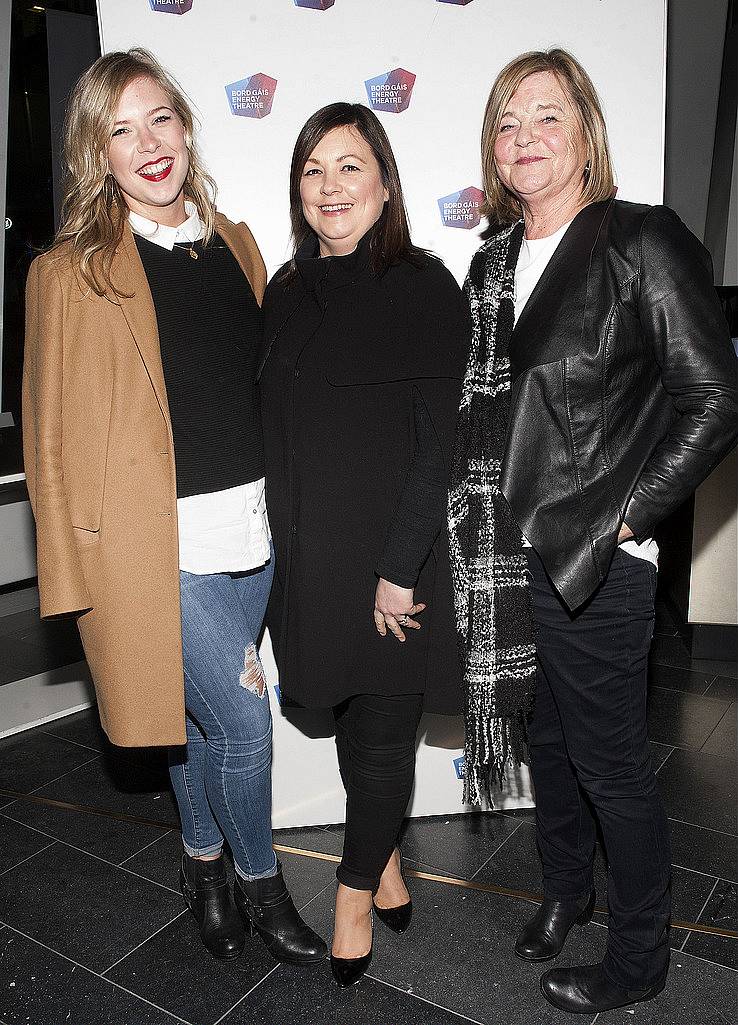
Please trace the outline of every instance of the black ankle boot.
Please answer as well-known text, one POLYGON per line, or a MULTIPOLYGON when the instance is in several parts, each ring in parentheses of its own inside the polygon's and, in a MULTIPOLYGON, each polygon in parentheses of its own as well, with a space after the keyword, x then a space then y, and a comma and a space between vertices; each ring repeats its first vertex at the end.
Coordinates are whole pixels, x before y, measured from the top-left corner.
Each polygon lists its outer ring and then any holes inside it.
POLYGON ((525 960, 537 962, 550 960, 556 957, 562 949, 569 932, 574 924, 586 925, 591 919, 595 903, 595 894, 593 890, 588 897, 570 902, 561 901, 545 898, 537 912, 520 933, 515 944, 515 954, 525 960))
POLYGON ((232 960, 240 955, 245 946, 245 932, 235 906, 226 874, 223 855, 213 860, 204 860, 191 857, 183 853, 180 874, 180 889, 198 924, 202 941, 213 957, 223 960, 232 960))
POLYGON ((610 981, 601 964, 551 969, 543 975, 540 981, 540 988, 547 1001, 558 1008, 570 1013, 596 1015, 600 1012, 652 999, 660 993, 664 987, 666 979, 665 971, 656 982, 642 988, 626 989, 610 981))
POLYGON ((276 876, 247 881, 237 875, 234 893, 236 905, 249 932, 256 931, 264 942, 269 952, 277 961, 295 964, 309 964, 324 960, 327 954, 327 945, 299 916, 284 881, 280 864, 276 876))

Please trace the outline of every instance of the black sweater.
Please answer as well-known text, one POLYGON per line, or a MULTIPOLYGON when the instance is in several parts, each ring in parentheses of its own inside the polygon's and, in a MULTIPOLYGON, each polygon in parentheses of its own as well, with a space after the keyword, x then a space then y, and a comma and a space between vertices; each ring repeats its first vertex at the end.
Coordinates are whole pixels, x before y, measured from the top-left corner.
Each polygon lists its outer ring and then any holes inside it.
POLYGON ((141 237, 134 236, 145 269, 156 312, 175 451, 178 498, 228 489, 264 477, 264 463, 260 419, 254 382, 257 347, 261 332, 261 313, 250 286, 231 252, 217 234, 210 245, 193 243, 199 259, 191 259, 188 246, 175 245, 172 252, 141 237))
POLYGON ((266 459, 267 501, 276 554, 275 579, 268 617, 284 697, 315 707, 332 706, 357 693, 425 693, 427 710, 454 711, 459 707, 459 674, 444 519, 446 482, 468 342, 468 313, 458 285, 440 262, 420 254, 416 264, 403 261, 376 275, 364 241, 350 257, 316 259, 309 243, 298 255, 298 271, 289 278, 277 275, 265 294, 265 346, 261 384, 266 459), (377 633, 372 613, 378 572, 397 583, 415 583, 416 601, 428 603, 421 631, 410 631, 406 644, 390 644, 377 633))

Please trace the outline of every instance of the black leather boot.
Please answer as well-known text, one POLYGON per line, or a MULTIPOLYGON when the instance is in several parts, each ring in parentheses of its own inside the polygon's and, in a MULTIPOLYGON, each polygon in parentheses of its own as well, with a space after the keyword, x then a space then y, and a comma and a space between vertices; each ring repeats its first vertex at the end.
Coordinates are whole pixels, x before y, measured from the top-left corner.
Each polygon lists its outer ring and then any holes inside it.
POLYGON ((515 954, 522 959, 535 962, 547 961, 556 957, 562 949, 568 934, 574 924, 586 925, 591 919, 595 904, 595 891, 588 896, 572 903, 545 898, 536 913, 519 934, 515 944, 515 954))
POLYGON ((666 972, 659 980, 648 987, 640 989, 626 989, 612 982, 605 973, 602 964, 551 969, 542 976, 540 983, 541 991, 549 1003, 567 1012, 592 1015, 607 1010, 651 999, 660 993, 666 982, 666 972))
POLYGON ((223 960, 232 960, 240 955, 245 946, 245 932, 235 906, 226 874, 223 855, 213 860, 195 859, 183 853, 180 873, 180 889, 198 924, 202 941, 213 957, 223 960))
POLYGON ((234 894, 236 905, 249 932, 256 931, 266 945, 268 951, 277 961, 300 965, 323 961, 328 953, 326 943, 300 918, 285 884, 279 863, 276 876, 250 881, 246 881, 237 875, 234 894))

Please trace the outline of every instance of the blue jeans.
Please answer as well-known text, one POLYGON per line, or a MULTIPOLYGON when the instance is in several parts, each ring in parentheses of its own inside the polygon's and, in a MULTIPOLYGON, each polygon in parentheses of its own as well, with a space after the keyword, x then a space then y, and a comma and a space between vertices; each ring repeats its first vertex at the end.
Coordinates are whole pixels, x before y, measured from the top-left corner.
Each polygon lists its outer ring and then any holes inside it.
POLYGON ((187 747, 170 749, 170 775, 180 814, 184 849, 193 857, 220 853, 225 839, 230 847, 238 874, 248 880, 276 875, 277 866, 271 836, 271 771, 272 727, 268 696, 256 644, 262 625, 273 574, 273 559, 264 567, 246 573, 199 575, 180 572, 185 699, 187 715, 187 747))

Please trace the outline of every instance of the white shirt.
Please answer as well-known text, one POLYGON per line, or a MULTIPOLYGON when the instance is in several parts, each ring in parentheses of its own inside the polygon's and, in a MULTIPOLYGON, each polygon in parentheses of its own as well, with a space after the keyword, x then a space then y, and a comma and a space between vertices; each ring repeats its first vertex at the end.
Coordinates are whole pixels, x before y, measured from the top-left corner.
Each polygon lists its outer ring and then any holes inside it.
MULTIPOLYGON (((515 272, 515 322, 516 322, 555 251, 572 221, 565 224, 552 235, 539 239, 529 239, 523 238, 515 272)), ((639 544, 633 539, 624 542, 618 547, 631 555, 658 565, 658 547, 654 539, 648 538, 639 544)), ((524 547, 532 547, 527 539, 523 538, 524 547)))
MULTIPOLYGON (((263 566, 270 559, 270 536, 265 499, 265 480, 261 479, 218 492, 185 497, 177 500, 177 512, 179 539, 179 565, 181 570, 198 575, 229 572, 243 572, 263 566)), ((178 227, 164 226, 131 211, 129 221, 132 231, 151 242, 171 251, 177 243, 191 243, 204 238, 204 227, 194 204, 185 201, 186 220, 178 227)))

